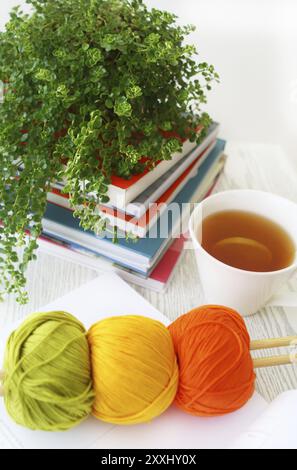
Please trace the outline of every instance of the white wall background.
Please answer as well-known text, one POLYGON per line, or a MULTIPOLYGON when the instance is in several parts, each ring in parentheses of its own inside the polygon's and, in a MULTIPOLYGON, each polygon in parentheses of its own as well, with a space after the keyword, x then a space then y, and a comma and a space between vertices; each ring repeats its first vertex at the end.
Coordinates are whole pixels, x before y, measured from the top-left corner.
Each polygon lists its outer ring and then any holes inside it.
MULTIPOLYGON (((213 118, 222 122, 222 136, 228 139, 280 144, 286 152, 297 170, 297 0, 146 0, 147 5, 176 12, 180 19, 180 23, 191 23, 197 25, 197 31, 191 36, 191 41, 197 44, 201 59, 213 63, 221 77, 221 82, 209 96, 207 108, 213 118)), ((0 0, 0 29, 5 25, 11 7, 20 3, 24 5, 25 0, 0 0)))

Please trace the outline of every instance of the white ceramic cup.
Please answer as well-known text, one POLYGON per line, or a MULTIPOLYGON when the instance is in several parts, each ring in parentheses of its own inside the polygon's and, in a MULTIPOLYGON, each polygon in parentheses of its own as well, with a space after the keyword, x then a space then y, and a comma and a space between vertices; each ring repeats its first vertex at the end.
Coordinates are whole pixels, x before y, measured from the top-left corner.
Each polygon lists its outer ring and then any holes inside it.
POLYGON ((225 264, 212 256, 201 247, 201 223, 204 218, 216 212, 227 210, 239 210, 252 212, 264 216, 277 223, 290 235, 295 244, 297 251, 297 204, 275 194, 256 190, 229 190, 212 195, 204 200, 194 209, 189 222, 189 230, 194 247, 204 296, 205 303, 224 305, 235 309, 243 316, 251 315, 267 304, 270 300, 297 270, 297 253, 291 265, 280 270, 268 272, 255 272, 238 269, 225 264))

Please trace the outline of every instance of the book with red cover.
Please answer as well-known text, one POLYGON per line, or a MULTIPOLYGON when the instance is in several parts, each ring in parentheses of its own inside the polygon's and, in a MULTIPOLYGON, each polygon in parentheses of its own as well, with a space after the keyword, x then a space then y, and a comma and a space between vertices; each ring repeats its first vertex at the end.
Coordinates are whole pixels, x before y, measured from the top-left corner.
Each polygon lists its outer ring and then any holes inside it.
MULTIPOLYGON (((134 217, 121 211, 108 206, 101 205, 99 209, 103 216, 108 217, 110 225, 115 226, 126 232, 130 232, 140 237, 144 237, 149 228, 154 224, 163 211, 166 204, 173 200, 176 194, 181 190, 191 177, 193 177, 197 172, 200 166, 211 151, 216 143, 212 142, 201 154, 196 155, 195 159, 190 165, 175 181, 158 199, 155 203, 150 205, 146 212, 140 217, 134 217)), ((70 210, 70 207, 67 195, 62 193, 59 189, 53 188, 52 192, 48 194, 48 201, 66 208, 70 210)))
MULTIPOLYGON (((173 154, 172 159, 164 161, 158 162, 153 170, 146 170, 140 174, 131 176, 128 180, 117 176, 112 176, 107 195, 110 197, 109 205, 139 217, 141 215, 139 211, 139 203, 144 204, 143 198, 139 197, 145 192, 146 202, 146 206, 143 212, 147 209, 148 204, 155 201, 193 161, 194 157, 193 152, 194 150, 200 153, 215 139, 218 133, 219 127, 218 123, 213 123, 208 130, 207 134, 201 143, 197 146, 196 142, 191 142, 188 140, 183 141, 183 148, 182 152, 173 154)), ((57 189, 62 189, 65 184, 57 182, 54 186, 57 189)))

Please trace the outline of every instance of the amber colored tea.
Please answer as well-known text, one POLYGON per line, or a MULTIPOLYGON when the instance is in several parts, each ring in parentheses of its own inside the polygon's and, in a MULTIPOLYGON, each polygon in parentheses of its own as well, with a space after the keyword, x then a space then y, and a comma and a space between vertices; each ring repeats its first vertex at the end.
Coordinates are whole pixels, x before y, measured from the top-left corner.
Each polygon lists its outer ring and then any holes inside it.
POLYGON ((261 272, 275 271, 289 266, 293 261, 295 257, 296 248, 293 241, 288 233, 278 224, 267 218, 251 212, 232 210, 227 210, 211 214, 202 221, 202 247, 211 255, 224 263, 237 268, 245 270, 261 272))

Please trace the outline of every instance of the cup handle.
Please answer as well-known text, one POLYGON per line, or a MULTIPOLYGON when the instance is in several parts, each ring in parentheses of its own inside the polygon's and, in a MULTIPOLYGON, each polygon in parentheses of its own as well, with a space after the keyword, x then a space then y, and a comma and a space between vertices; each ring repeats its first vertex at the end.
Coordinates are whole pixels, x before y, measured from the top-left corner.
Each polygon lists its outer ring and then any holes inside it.
MULTIPOLYGON (((290 291, 289 292, 285 286, 284 290, 272 296, 268 302, 267 302, 266 306, 272 306, 292 308, 297 307, 297 292, 290 291)), ((289 279, 289 281, 293 279, 295 277, 297 273, 297 269, 295 269, 291 275, 289 279)))
POLYGON ((292 308, 297 307, 297 292, 285 292, 283 293, 277 294, 272 297, 267 303, 266 306, 274 306, 292 308))

